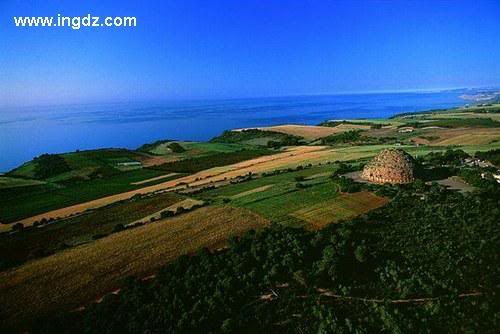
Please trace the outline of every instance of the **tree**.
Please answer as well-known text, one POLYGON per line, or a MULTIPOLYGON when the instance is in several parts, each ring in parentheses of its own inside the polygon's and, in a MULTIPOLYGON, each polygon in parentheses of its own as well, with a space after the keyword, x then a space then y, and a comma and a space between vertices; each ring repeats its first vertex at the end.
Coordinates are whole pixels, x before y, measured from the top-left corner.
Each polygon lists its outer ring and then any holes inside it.
POLYGON ((19 232, 24 230, 24 225, 21 223, 15 223, 12 227, 12 231, 19 232))

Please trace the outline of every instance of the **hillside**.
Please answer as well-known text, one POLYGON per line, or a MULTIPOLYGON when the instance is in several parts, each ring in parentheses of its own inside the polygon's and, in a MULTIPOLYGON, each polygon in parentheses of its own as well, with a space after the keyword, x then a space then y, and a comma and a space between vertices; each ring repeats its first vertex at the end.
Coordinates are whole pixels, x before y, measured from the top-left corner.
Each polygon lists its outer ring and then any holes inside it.
POLYGON ((429 332, 486 332, 499 326, 495 313, 495 288, 498 284, 498 208, 500 204, 498 158, 500 135, 495 112, 457 109, 399 116, 392 119, 326 121, 317 126, 276 126, 272 131, 259 129, 228 131, 207 143, 164 140, 144 145, 137 150, 107 149, 41 156, 0 178, 0 282, 0 314, 0 330, 29 330, 34 333, 121 333, 154 332, 159 328, 169 328, 174 332, 290 332, 299 328, 301 332, 347 332, 360 327, 366 332, 411 332, 416 328, 429 328, 429 332), (362 171, 380 151, 402 149, 414 162, 414 178, 407 185, 373 184, 362 178, 362 171))

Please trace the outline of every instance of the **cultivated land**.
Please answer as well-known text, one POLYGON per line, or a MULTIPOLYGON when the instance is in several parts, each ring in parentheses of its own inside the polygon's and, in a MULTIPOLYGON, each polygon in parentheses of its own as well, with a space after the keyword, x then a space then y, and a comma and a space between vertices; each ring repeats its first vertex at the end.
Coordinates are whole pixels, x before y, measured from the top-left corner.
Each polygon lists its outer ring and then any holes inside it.
POLYGON ((93 211, 89 211, 83 214, 47 224, 38 228, 26 230, 22 233, 4 234, 0 235, 0 268, 3 269, 18 265, 30 260, 51 255, 62 250, 82 244, 92 242, 97 239, 102 238, 116 231, 117 225, 126 225, 153 214, 166 208, 189 200, 185 196, 174 193, 164 193, 152 196, 135 197, 129 200, 112 204, 93 211))
POLYGON ((267 225, 268 221, 246 210, 226 207, 206 207, 183 215, 114 234, 106 238, 59 253, 49 257, 34 261, 17 268, 0 273, 0 304, 10 306, 1 308, 0 317, 10 324, 20 324, 32 318, 76 308, 85 303, 93 301, 97 296, 110 292, 120 287, 124 278, 129 276, 144 277, 155 272, 159 267, 166 264, 181 255, 192 253, 203 247, 218 245, 225 240, 251 229, 256 229, 267 225))
MULTIPOLYGON (((28 226, 44 218, 47 219, 59 217, 63 217, 104 206, 121 200, 125 200, 135 195, 159 191, 171 191, 183 189, 187 186, 201 186, 232 179, 252 173, 257 174, 284 168, 293 168, 305 164, 314 164, 338 161, 346 161, 370 157, 375 155, 384 148, 395 147, 403 149, 415 156, 421 156, 431 152, 445 151, 448 147, 429 146, 393 145, 371 145, 334 148, 323 146, 299 146, 290 148, 283 152, 270 155, 223 167, 216 167, 187 176, 164 182, 157 180, 158 184, 145 187, 134 186, 138 189, 117 194, 47 212, 19 220, 19 222, 28 226)), ((468 145, 460 147, 467 152, 474 152, 500 148, 500 141, 487 145, 468 145)), ((9 224, 1 224, 0 232, 11 230, 9 224)), ((72 192, 73 197, 83 195, 72 192)), ((109 188, 101 189, 97 191, 112 190, 109 188)), ((44 204, 44 199, 41 195, 40 201, 44 204)), ((5 207, 4 211, 8 212, 9 208, 5 207)), ((89 187, 92 191, 95 187, 89 187)), ((116 185, 122 188, 123 185, 116 185)))
POLYGON ((394 201, 394 189, 389 191, 383 186, 353 185, 338 176, 358 170, 372 157, 385 148, 403 149, 417 159, 439 167, 459 164, 447 171, 438 182, 468 192, 479 189, 485 181, 479 176, 485 171, 466 167, 466 174, 455 175, 462 171, 461 158, 449 161, 440 161, 440 156, 433 153, 459 149, 473 156, 477 152, 488 152, 484 159, 497 159, 492 151, 500 149, 498 107, 472 108, 403 115, 391 119, 331 121, 318 126, 283 125, 248 131, 229 131, 207 143, 164 141, 144 145, 136 151, 116 149, 77 152, 39 157, 0 177, 0 221, 10 223, 0 225, 0 265, 0 317, 15 326, 43 317, 76 308, 122 286, 125 278, 131 275, 142 277, 155 273, 158 269, 183 254, 191 254, 204 247, 218 248, 227 240, 248 230, 264 227, 273 222, 283 226, 319 230, 331 224, 375 214, 394 201), (161 219, 166 210, 169 215, 179 212, 174 217, 161 219))
POLYGON ((370 192, 356 192, 358 193, 346 194, 342 194, 331 200, 315 204, 298 210, 291 213, 292 216, 308 223, 313 228, 320 229, 331 223, 349 219, 379 207, 387 203, 388 199, 383 197, 378 196, 370 192))

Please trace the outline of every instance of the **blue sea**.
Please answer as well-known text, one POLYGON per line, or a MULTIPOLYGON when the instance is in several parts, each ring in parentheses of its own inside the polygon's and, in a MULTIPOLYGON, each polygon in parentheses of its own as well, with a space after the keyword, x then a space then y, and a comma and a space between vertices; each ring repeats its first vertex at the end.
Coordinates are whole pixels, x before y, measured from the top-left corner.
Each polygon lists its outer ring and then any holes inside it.
POLYGON ((203 141, 212 138, 227 129, 294 123, 313 125, 329 119, 374 118, 388 117, 399 113, 451 107, 465 104, 458 91, 443 91, 445 92, 389 93, 284 97, 241 99, 175 101, 157 102, 93 104, 0 109, 0 171, 7 171, 43 153, 57 153, 87 149, 111 147, 136 148, 145 143, 161 139, 169 139, 203 141))

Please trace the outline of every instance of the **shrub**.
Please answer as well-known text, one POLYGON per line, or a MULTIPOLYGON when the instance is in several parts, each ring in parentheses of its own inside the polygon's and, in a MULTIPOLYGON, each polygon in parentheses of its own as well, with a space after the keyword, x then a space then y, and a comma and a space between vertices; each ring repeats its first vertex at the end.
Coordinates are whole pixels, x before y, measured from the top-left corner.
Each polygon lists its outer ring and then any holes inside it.
POLYGON ((113 231, 115 232, 119 232, 125 230, 125 226, 124 225, 120 223, 121 224, 116 224, 114 227, 113 231))
POLYGON ((12 231, 14 231, 19 232, 24 230, 24 225, 21 223, 17 223, 12 226, 12 231))
POLYGON ((42 154, 42 155, 34 159, 35 165, 34 173, 36 178, 43 179, 58 175, 71 170, 65 159, 58 155, 52 154, 42 154))
POLYGON ((161 218, 165 218, 172 217, 175 215, 175 212, 171 210, 165 210, 160 213, 161 218))
POLYGON ((180 145, 180 144, 176 142, 173 142, 167 145, 167 147, 173 151, 171 152, 178 153, 182 153, 186 151, 186 149, 180 145))

